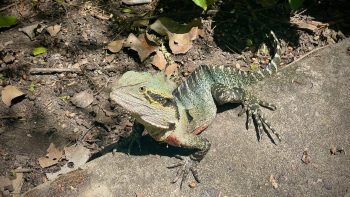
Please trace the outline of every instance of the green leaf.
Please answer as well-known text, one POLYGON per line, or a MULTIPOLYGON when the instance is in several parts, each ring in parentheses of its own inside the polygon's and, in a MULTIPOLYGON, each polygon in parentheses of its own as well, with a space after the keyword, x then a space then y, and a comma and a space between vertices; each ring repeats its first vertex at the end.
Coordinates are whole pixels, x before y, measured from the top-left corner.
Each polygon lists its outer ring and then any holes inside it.
POLYGON ((70 100, 70 96, 59 96, 58 98, 65 102, 68 102, 70 100))
POLYGON ((34 92, 35 88, 35 85, 32 81, 28 88, 28 91, 33 92, 34 92))
POLYGON ((292 10, 296 10, 303 4, 304 0, 288 0, 290 7, 292 10))
POLYGON ((0 28, 7 27, 9 27, 16 24, 17 20, 16 16, 0 16, 0 28))
POLYGON ((251 47, 253 46, 253 40, 249 38, 247 38, 246 41, 246 46, 251 47))
POLYGON ((207 1, 208 0, 192 0, 195 4, 205 10, 206 10, 208 6, 207 1))
POLYGON ((47 52, 47 49, 44 47, 39 47, 35 48, 32 52, 33 55, 36 56, 47 52))
POLYGON ((0 74, 0 81, 3 80, 7 79, 6 78, 1 72, 0 74))

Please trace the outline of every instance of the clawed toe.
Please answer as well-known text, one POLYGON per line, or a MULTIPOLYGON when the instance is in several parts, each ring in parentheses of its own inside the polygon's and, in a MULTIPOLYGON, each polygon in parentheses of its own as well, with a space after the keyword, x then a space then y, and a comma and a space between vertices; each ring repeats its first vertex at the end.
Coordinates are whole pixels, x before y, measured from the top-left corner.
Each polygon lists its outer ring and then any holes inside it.
POLYGON ((254 119, 254 121, 258 133, 258 137, 260 141, 262 137, 264 133, 264 131, 270 130, 277 138, 280 142, 281 140, 280 136, 267 120, 265 118, 259 106, 263 106, 272 110, 276 110, 277 107, 275 105, 265 102, 261 101, 257 101, 259 102, 249 103, 247 102, 243 103, 243 107, 239 115, 242 115, 245 111, 247 114, 247 128, 248 130, 250 126, 254 119))
POLYGON ((170 168, 178 168, 176 176, 172 182, 171 180, 171 183, 175 183, 179 180, 181 179, 180 186, 181 189, 184 182, 185 183, 188 177, 189 172, 191 172, 195 180, 199 183, 198 173, 196 169, 198 162, 196 161, 191 160, 191 159, 186 157, 186 158, 176 156, 177 158, 181 158, 181 161, 178 163, 167 167, 170 168))

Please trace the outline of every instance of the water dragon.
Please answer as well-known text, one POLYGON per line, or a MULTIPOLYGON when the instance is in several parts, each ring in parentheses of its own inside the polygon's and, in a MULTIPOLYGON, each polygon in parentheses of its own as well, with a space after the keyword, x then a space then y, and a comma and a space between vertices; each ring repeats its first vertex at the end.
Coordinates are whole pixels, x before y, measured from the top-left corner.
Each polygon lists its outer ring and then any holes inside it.
MULTIPOLYGON (((128 71, 118 80, 112 86, 112 90, 110 94, 111 100, 115 102, 130 112, 137 122, 141 124, 151 137, 158 141, 164 142, 171 145, 195 150, 189 157, 185 157, 179 164, 172 167, 180 167, 174 182, 181 178, 180 187, 186 179, 187 175, 191 172, 196 180, 199 182, 196 168, 197 164, 201 161, 210 149, 210 142, 198 134, 205 130, 214 119, 217 112, 216 104, 235 103, 242 104, 242 109, 239 115, 247 113, 247 128, 254 120, 259 139, 265 130, 265 132, 271 131, 280 141, 280 136, 271 125, 263 116, 260 106, 275 110, 275 106, 259 99, 246 89, 249 86, 276 72, 281 60, 281 49, 279 41, 271 30, 275 49, 275 53, 268 65, 266 67, 255 72, 244 71, 231 67, 202 65, 196 68, 182 84, 178 86, 162 73, 153 74, 146 72, 140 72, 128 71)), ((143 129, 134 129, 138 137, 143 129)))

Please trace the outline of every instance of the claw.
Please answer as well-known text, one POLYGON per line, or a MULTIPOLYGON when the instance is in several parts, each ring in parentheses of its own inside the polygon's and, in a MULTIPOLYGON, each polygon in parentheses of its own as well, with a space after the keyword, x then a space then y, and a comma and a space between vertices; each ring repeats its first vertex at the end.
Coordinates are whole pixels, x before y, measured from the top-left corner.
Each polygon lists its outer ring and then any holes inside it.
POLYGON ((281 141, 281 140, 280 136, 267 120, 264 117, 259 107, 262 106, 268 108, 272 110, 276 110, 277 107, 275 105, 262 101, 259 100, 253 97, 253 99, 251 98, 244 101, 242 110, 238 113, 239 117, 241 115, 245 112, 247 112, 247 128, 248 130, 250 126, 252 121, 254 120, 258 134, 258 140, 261 140, 262 136, 266 130, 267 129, 271 130, 272 133, 276 136, 279 141, 281 141))
POLYGON ((276 106, 270 103, 259 100, 259 105, 264 107, 267 108, 271 109, 272 110, 274 111, 278 108, 276 106))
POLYGON ((248 110, 248 115, 247 124, 247 128, 248 130, 250 126, 252 122, 253 117, 252 119, 252 114, 251 110, 248 110))
POLYGON ((238 114, 238 116, 242 116, 244 112, 245 113, 247 110, 247 109, 246 105, 243 105, 241 110, 238 114))
POLYGON ((189 172, 191 172, 194 177, 195 180, 199 183, 198 173, 196 169, 197 163, 199 162, 195 161, 194 161, 187 157, 186 158, 180 157, 182 161, 181 161, 177 164, 171 165, 173 166, 168 166, 168 168, 175 168, 179 167, 176 176, 172 182, 171 180, 171 183, 175 183, 180 179, 181 179, 180 186, 181 189, 182 187, 182 186, 186 181, 188 177, 189 172))
POLYGON ((127 154, 130 155, 135 144, 139 145, 138 146, 139 151, 141 152, 141 139, 142 135, 137 133, 132 132, 128 137, 124 138, 121 139, 120 142, 119 146, 125 148, 127 148, 127 154))

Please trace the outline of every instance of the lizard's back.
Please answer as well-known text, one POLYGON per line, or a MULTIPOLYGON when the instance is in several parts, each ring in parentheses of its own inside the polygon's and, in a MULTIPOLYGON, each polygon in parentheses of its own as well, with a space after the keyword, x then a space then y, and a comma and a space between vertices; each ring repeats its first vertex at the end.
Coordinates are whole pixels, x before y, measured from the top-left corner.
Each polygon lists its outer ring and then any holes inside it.
MULTIPOLYGON (((275 55, 268 65, 263 69, 256 72, 243 71, 236 68, 223 66, 212 66, 202 65, 195 69, 188 78, 177 88, 173 92, 173 94, 176 98, 185 108, 189 124, 188 132, 196 131, 197 128, 202 127, 207 127, 212 122, 216 115, 217 109, 214 99, 219 103, 226 103, 221 101, 217 93, 218 92, 222 93, 223 91, 234 90, 240 95, 246 88, 246 87, 276 72, 277 72, 277 66, 280 62, 280 57, 281 49, 277 39, 273 34, 275 45, 275 55), (221 92, 217 89, 222 88, 221 92)), ((240 99, 237 103, 241 102, 240 99)))

